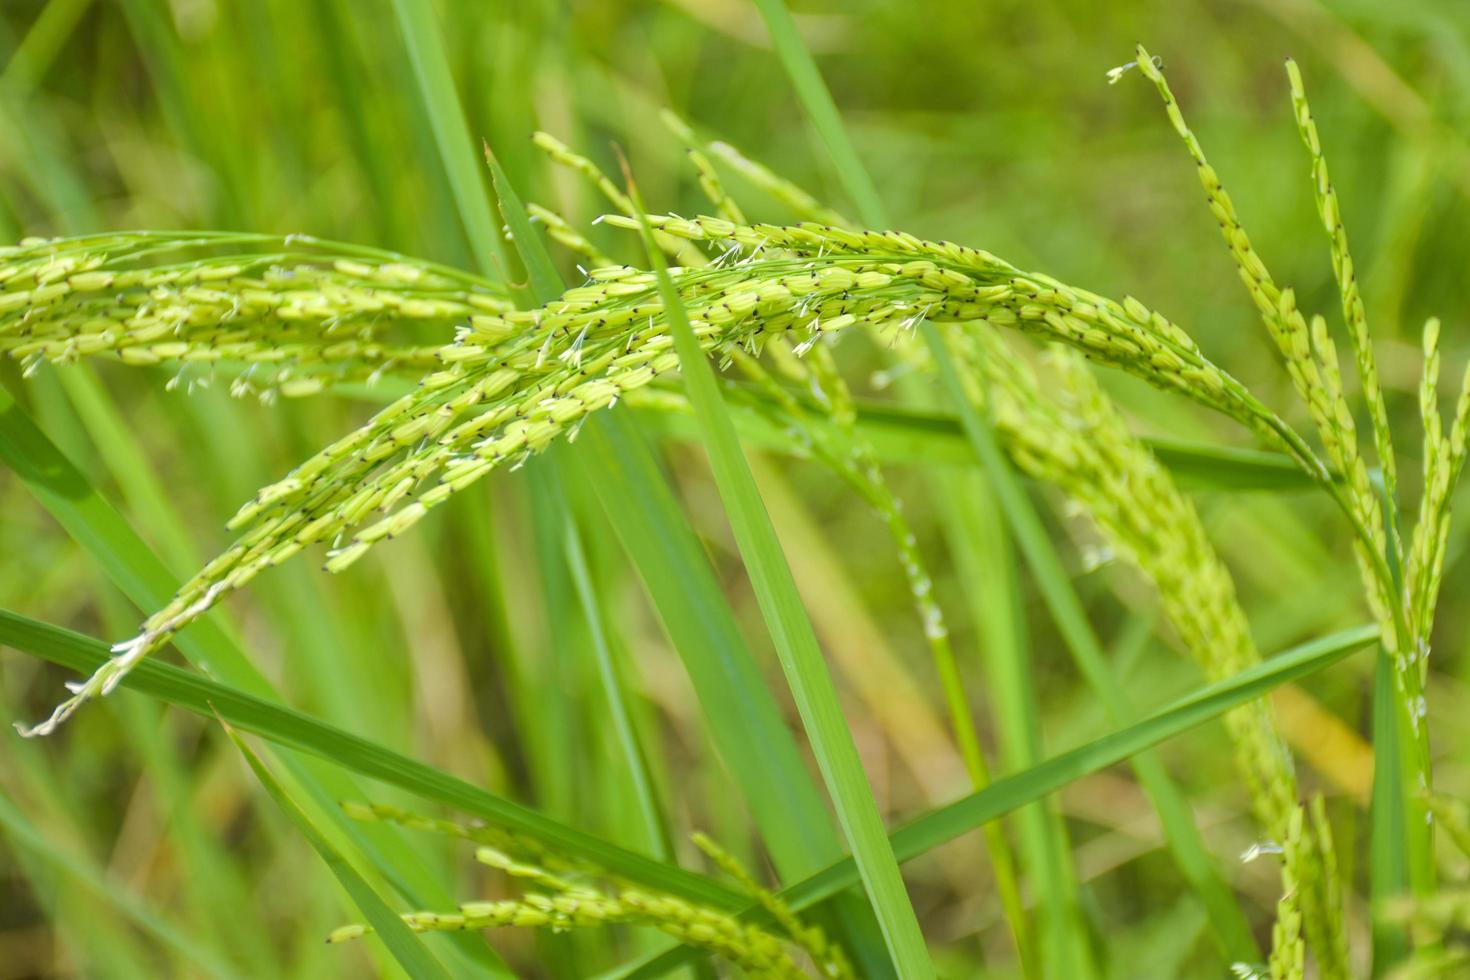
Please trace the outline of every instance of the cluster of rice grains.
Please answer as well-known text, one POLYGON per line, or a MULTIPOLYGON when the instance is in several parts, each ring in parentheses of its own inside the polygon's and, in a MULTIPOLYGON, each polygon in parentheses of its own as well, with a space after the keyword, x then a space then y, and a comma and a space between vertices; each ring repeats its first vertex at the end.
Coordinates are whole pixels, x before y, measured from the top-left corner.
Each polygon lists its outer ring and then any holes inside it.
POLYGON ((394 371, 416 379, 437 363, 437 350, 450 335, 439 332, 416 346, 411 328, 396 337, 394 328, 451 322, 507 309, 503 290, 489 288, 454 270, 369 249, 325 243, 299 235, 287 238, 225 233, 134 233, 26 242, 0 251, 0 351, 22 363, 28 373, 43 361, 66 364, 85 356, 107 353, 132 366, 178 363, 206 378, 217 367, 228 368, 238 392, 308 396, 331 384, 366 380, 394 371))
MULTIPOLYGON (((940 672, 953 671, 943 618, 901 508, 853 425, 851 399, 823 344, 848 329, 865 328, 920 362, 908 339, 922 319, 943 325, 951 350, 1016 463, 1033 476, 1056 484, 1089 513, 1113 547, 1152 580, 1173 630, 1214 679, 1229 676, 1259 659, 1228 573, 1215 554, 1193 508, 1093 383, 1077 353, 1236 419, 1318 482, 1348 518, 1368 600, 1396 665, 1401 702, 1420 741, 1418 779, 1429 787, 1422 690, 1453 489, 1465 459, 1470 400, 1463 391, 1447 434, 1438 407, 1438 323, 1425 327, 1424 491, 1407 546, 1400 532, 1392 439, 1345 231, 1297 69, 1288 65, 1296 120, 1305 145, 1382 476, 1381 491, 1369 473, 1325 318, 1305 316, 1255 252, 1228 195, 1185 121, 1156 61, 1140 48, 1135 66, 1155 84, 1191 156, 1229 251, 1315 427, 1321 450, 1206 356, 1185 330, 1133 298, 1115 301, 1009 264, 985 251, 896 232, 854 230, 804 192, 723 144, 705 144, 671 118, 718 217, 652 216, 658 245, 679 264, 670 271, 696 337, 711 355, 744 371, 813 456, 843 475, 882 516, 894 539, 940 672), (713 157, 812 222, 793 225, 750 223, 723 188, 713 157), (1047 394, 994 328, 1027 334, 1058 349, 1059 394, 1047 394), (815 403, 795 399, 778 375, 816 392, 815 403)), ((30 363, 109 353, 129 363, 218 362, 269 368, 268 388, 295 395, 392 371, 417 378, 419 386, 258 494, 230 521, 240 538, 193 579, 32 735, 49 732, 84 700, 110 690, 131 666, 260 571, 320 542, 335 572, 497 467, 516 464, 626 395, 669 381, 679 364, 653 274, 614 262, 553 210, 533 203, 530 214, 560 243, 592 265, 583 283, 540 309, 515 310, 498 288, 467 274, 362 248, 236 235, 122 235, 32 243, 0 253, 0 351, 30 363), (443 344, 415 347, 412 333, 388 336, 395 324, 439 331, 443 344)), ((1273 976, 1300 975, 1307 943, 1322 977, 1346 976, 1347 960, 1331 845, 1320 807, 1303 808, 1288 754, 1265 704, 1233 712, 1228 724, 1263 832, 1281 843, 1287 890, 1270 965, 1273 976)), ((541 877, 558 894, 410 923, 577 925, 589 916, 601 921, 657 921, 640 899, 560 887, 541 877)), ((607 222, 636 229, 629 200, 594 164, 543 133, 534 141, 553 161, 583 175, 619 210, 607 222)), ((963 748, 973 724, 961 710, 952 717, 963 748)), ((985 780, 979 750, 965 753, 977 782, 985 780)))
MULTIPOLYGON (((803 964, 811 963, 819 976, 840 980, 853 980, 854 972, 840 947, 830 942, 821 928, 804 922, 776 895, 759 885, 735 859, 706 836, 695 834, 695 843, 758 905, 772 925, 759 925, 725 912, 673 896, 623 886, 614 879, 605 887, 597 882, 611 877, 596 867, 567 861, 522 838, 513 837, 488 827, 474 827, 417 815, 388 805, 348 805, 348 814, 359 820, 386 820, 416 830, 433 832, 474 842, 476 861, 541 891, 529 891, 516 898, 465 902, 452 912, 419 911, 403 914, 402 919, 414 931, 457 931, 517 927, 563 932, 579 928, 631 925, 651 927, 736 965, 747 975, 768 980, 805 980, 809 975, 803 964)), ((336 943, 358 938, 372 930, 354 923, 333 931, 328 941, 336 943)))
MULTIPOLYGON (((574 431, 585 417, 675 369, 678 361, 651 273, 613 265, 592 270, 586 283, 538 310, 468 310, 501 302, 489 294, 459 293, 459 330, 415 389, 257 495, 229 524, 243 534, 230 549, 207 565, 87 684, 34 733, 50 731, 85 699, 112 687, 128 668, 233 590, 315 542, 331 544, 327 568, 344 569, 377 542, 407 530, 430 509, 500 465, 515 462, 574 431)), ((675 269, 680 295, 703 346, 724 360, 740 350, 757 354, 768 337, 787 335, 802 353, 820 338, 861 324, 882 331, 911 329, 921 317, 1015 327, 1060 341, 1236 416, 1267 435, 1291 431, 1199 351, 1182 330, 1133 301, 1118 304, 1040 276, 1023 274, 985 252, 946 243, 929 243, 901 233, 851 232, 824 226, 736 225, 725 219, 664 217, 655 219, 676 252, 689 243, 709 242, 721 256, 704 266, 675 269)), ((369 324, 373 317, 338 301, 336 313, 296 327, 296 305, 251 307, 244 323, 235 324, 231 296, 216 284, 196 301, 191 287, 169 288, 175 358, 208 357, 215 330, 248 331, 236 354, 272 346, 283 322, 320 361, 344 318, 369 324)), ((29 355, 78 357, 86 321, 58 314, 43 322, 60 334, 36 349, 24 312, 7 325, 1 344, 29 355)), ((31 270, 69 257, 82 246, 62 240, 12 252, 10 268, 31 270)), ((392 276, 403 262, 370 264, 366 259, 311 268, 322 277, 346 264, 364 281, 392 276)), ((335 282, 316 307, 357 293, 335 282)), ((113 287, 84 302, 99 306, 129 295, 113 287)), ((185 276, 210 262, 162 267, 163 274, 185 276)), ((378 290, 366 289, 363 303, 380 298, 378 290)), ((128 334, 115 331, 114 345, 126 345, 128 334)), ((240 286, 242 303, 255 292, 240 286)))

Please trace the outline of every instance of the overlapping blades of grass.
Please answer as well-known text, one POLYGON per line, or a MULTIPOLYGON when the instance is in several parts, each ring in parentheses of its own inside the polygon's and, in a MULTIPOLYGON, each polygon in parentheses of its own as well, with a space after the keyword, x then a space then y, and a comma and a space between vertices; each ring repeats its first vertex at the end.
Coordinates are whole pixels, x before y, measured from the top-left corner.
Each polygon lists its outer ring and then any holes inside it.
MULTIPOLYGON (((926 321, 919 328, 936 362, 943 384, 958 408, 964 429, 979 457, 1027 565, 1058 628, 1079 669, 1103 705, 1112 724, 1119 725, 1134 711, 1109 665, 1066 571, 1019 479, 1003 456, 992 425, 971 402, 937 326, 926 321)), ((1144 753, 1132 760, 1137 776, 1157 811, 1177 864, 1210 913, 1210 920, 1223 952, 1234 961, 1251 961, 1259 954, 1247 923, 1207 850, 1184 798, 1156 756, 1144 753)))
MULTIPOLYGON (((1005 459, 991 429, 968 402, 938 328, 926 321, 919 324, 927 347, 958 407, 961 423, 996 492, 1003 511, 1052 614, 1083 674, 1103 701, 1116 725, 1128 714, 1121 690, 1110 672, 1083 609, 1035 513, 1005 459)), ((1147 756, 1135 761, 1138 774, 1158 812, 1179 866, 1208 909, 1222 950, 1235 959, 1253 959, 1257 949, 1242 914, 1206 850, 1181 795, 1157 760, 1147 756)), ((782 0, 761 0, 759 6, 780 58, 808 114, 825 141, 844 184, 865 221, 876 227, 887 223, 875 186, 848 138, 835 105, 782 0)))
MULTIPOLYGON (((267 738, 277 744, 310 753, 335 765, 471 814, 506 830, 526 835, 559 854, 580 858, 634 882, 720 908, 740 908, 746 903, 741 895, 710 880, 602 841, 448 774, 292 709, 169 665, 151 663, 131 688, 207 717, 215 713, 235 727, 267 738)), ((107 654, 105 643, 7 611, 0 611, 0 643, 72 669, 87 670, 107 654)))
MULTIPOLYGON (((718 751, 732 770, 780 875, 796 878, 840 854, 840 846, 794 740, 766 686, 696 538, 633 419, 616 408, 590 419, 588 435, 577 455, 614 528, 637 568, 690 676, 718 751)), ((537 297, 551 298, 562 283, 512 184, 487 145, 486 156, 509 230, 537 297)), ((851 895, 836 902, 837 923, 855 958, 877 977, 889 975, 873 914, 851 895)))
POLYGON ((884 834, 882 820, 810 622, 720 396, 714 372, 696 338, 632 181, 628 189, 640 218, 645 247, 655 272, 687 390, 703 433, 715 478, 762 612, 818 762, 900 977, 909 978, 932 976, 934 969, 897 865, 884 834))

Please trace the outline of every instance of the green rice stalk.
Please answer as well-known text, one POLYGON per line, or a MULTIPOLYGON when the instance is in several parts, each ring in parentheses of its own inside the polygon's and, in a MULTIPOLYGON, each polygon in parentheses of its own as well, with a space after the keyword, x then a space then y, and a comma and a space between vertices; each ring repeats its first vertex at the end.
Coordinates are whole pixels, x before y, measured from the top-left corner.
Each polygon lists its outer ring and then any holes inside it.
MULTIPOLYGON (((692 903, 673 896, 630 889, 604 891, 583 880, 574 880, 512 857, 487 846, 476 850, 476 860, 514 878, 545 889, 546 893, 529 892, 520 898, 462 903, 455 912, 419 911, 402 914, 402 920, 413 932, 472 931, 508 927, 542 929, 558 933, 578 929, 625 925, 652 926, 682 942, 720 956, 753 977, 807 980, 783 939, 759 926, 744 923, 728 913, 692 903)), ((340 943, 365 936, 373 930, 363 924, 349 924, 332 931, 327 942, 340 943)), ((843 974, 828 972, 823 975, 838 977, 843 974)))
MULTIPOLYGON (((330 544, 327 569, 344 569, 378 542, 405 532, 427 513, 498 466, 512 465, 575 430, 588 415, 674 371, 679 363, 652 275, 616 265, 592 270, 588 282, 539 309, 471 312, 417 389, 391 403, 357 430, 320 451, 246 504, 229 524, 242 534, 232 547, 205 567, 118 652, 119 656, 37 731, 49 731, 85 699, 112 687, 131 665, 255 575, 318 542, 330 544)), ((1133 300, 1117 303, 1038 275, 1020 272, 987 252, 895 233, 856 233, 814 226, 736 225, 723 219, 652 218, 672 237, 717 243, 728 256, 735 244, 750 254, 740 261, 673 270, 674 280, 702 347, 719 355, 740 348, 756 353, 770 336, 788 335, 797 347, 861 323, 889 337, 909 333, 918 318, 1016 329, 1076 346, 1093 357, 1224 412, 1289 450, 1307 468, 1312 458, 1293 431, 1226 373, 1207 360, 1184 331, 1133 300)), ((93 255, 97 242, 65 240, 10 250, 0 271, 0 298, 20 282, 27 296, 12 308, 30 310, 36 269, 84 250, 93 255)), ((73 356, 65 341, 82 332, 78 320, 54 320, 62 355, 73 356)), ((473 307, 471 290, 420 313, 449 315, 452 301, 473 307)), ((5 321, 8 327, 26 320, 24 311, 5 321)), ((499 299, 487 294, 478 303, 493 307, 499 299)), ((110 303, 116 280, 99 296, 110 303)), ((165 274, 190 275, 189 265, 165 274)))

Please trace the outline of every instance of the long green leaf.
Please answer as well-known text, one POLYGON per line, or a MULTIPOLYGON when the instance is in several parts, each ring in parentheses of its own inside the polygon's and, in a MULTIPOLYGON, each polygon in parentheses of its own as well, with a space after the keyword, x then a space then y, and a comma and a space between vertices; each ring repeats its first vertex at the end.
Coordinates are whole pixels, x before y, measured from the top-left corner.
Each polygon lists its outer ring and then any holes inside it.
POLYGON ((627 701, 626 689, 614 660, 580 534, 571 515, 567 512, 564 544, 566 559, 574 588, 591 636, 596 665, 620 751, 623 756, 649 849, 664 860, 671 860, 673 852, 663 811, 648 768, 645 751, 639 739, 627 701))
POLYGON ((674 521, 678 505, 653 455, 625 410, 614 409, 584 431, 576 446, 584 478, 598 494, 614 530, 639 571, 673 645, 685 664, 714 744, 740 787, 782 877, 799 877, 838 857, 841 849, 826 819, 825 805, 803 763, 799 749, 763 679, 699 541, 682 517, 674 521))
MULTIPOLYGON (((572 456, 582 463, 585 481, 595 490, 613 529, 639 573, 676 652, 685 666, 714 746, 736 782, 781 880, 797 880, 842 855, 842 848, 820 792, 740 630, 709 561, 631 415, 620 406, 589 421, 572 456)), ((835 904, 836 927, 870 977, 889 976, 891 970, 873 912, 859 894, 844 893, 835 904)))
MULTIPOLYGON (((350 770, 531 837, 564 854, 584 858, 639 883, 725 908, 746 908, 748 900, 706 878, 664 865, 576 831, 438 770, 299 713, 164 663, 147 660, 126 677, 122 686, 207 717, 217 714, 239 729, 257 734, 275 743, 330 758, 350 770)), ((896 830, 891 838, 894 853, 902 860, 912 859, 983 824, 1208 721, 1287 682, 1316 674, 1378 638, 1376 627, 1365 625, 1321 638, 1283 652, 1231 678, 1199 689, 1134 724, 1110 733, 931 812, 896 830)), ((83 674, 95 669, 109 654, 102 641, 0 609, 0 643, 83 674)), ((861 881, 854 861, 847 857, 781 892, 796 908, 805 908, 861 881)))
MULTIPOLYGON (((1310 489, 1316 484, 1292 460, 1280 453, 1155 436, 1142 440, 1181 486, 1200 489, 1285 491, 1310 489)), ((855 425, 882 463, 969 466, 978 462, 959 419, 952 414, 889 403, 858 401, 855 425)), ((733 395, 726 401, 742 438, 747 444, 788 454, 806 452, 801 442, 793 438, 788 427, 774 421, 761 409, 773 405, 769 395, 750 385, 730 384, 724 389, 733 395)), ((683 439, 697 438, 698 429, 686 404, 660 398, 655 404, 637 407, 638 415, 668 434, 683 439)), ((834 424, 820 411, 812 411, 804 421, 818 428, 834 424)))
MULTIPOLYGON (((122 685, 207 717, 216 713, 236 728, 327 760, 343 768, 443 804, 540 841, 558 854, 584 859, 650 889, 658 889, 721 908, 739 908, 747 904, 743 896, 708 879, 600 840, 453 776, 295 710, 155 660, 147 660, 135 669, 136 680, 122 685)), ((108 647, 101 641, 0 609, 0 643, 82 673, 94 670, 108 655, 108 647)))
POLYGON ((760 607, 829 792, 854 855, 898 974, 906 979, 933 976, 933 967, 899 870, 884 834, 882 820, 811 624, 720 395, 714 372, 692 329, 636 190, 630 181, 629 192, 638 212, 645 248, 654 269, 688 393, 703 434, 715 480, 760 607))
POLYGON ((1372 922, 1372 977, 1385 976, 1407 954, 1407 941, 1402 924, 1388 920, 1384 913, 1395 899, 1407 891, 1409 884, 1409 861, 1406 844, 1406 810, 1404 802, 1404 767, 1393 665, 1387 653, 1380 650, 1375 669, 1372 708, 1372 742, 1374 750, 1374 768, 1370 815, 1369 875, 1372 922))
POLYGON ((425 0, 393 0, 393 6, 418 83, 425 113, 429 118, 444 167, 460 211, 460 217, 477 263, 484 275, 503 280, 508 276, 508 259, 501 239, 495 229, 491 204, 465 123, 462 107, 449 68, 449 61, 435 17, 433 4, 425 0))
MULTIPOLYGON (((1043 718, 1020 573, 1010 532, 982 473, 974 469, 933 474, 946 536, 976 624, 978 651, 997 737, 997 752, 1001 771, 1021 772, 1040 763, 1045 757, 1041 722, 1043 718)), ((1053 970, 1078 956, 1087 942, 1077 871, 1072 862, 1067 829, 1053 800, 1043 800, 1019 810, 1013 817, 1021 850, 1030 873, 1039 928, 1033 930, 1051 950, 1067 950, 1063 957, 1051 956, 1053 970)), ((1029 977, 1045 976, 1034 947, 1029 977)))
POLYGON ((886 224, 885 213, 876 185, 861 162, 849 138, 833 99, 783 0, 756 0, 756 4, 765 22, 777 54, 807 112, 833 159, 839 176, 862 221, 872 228, 883 228, 886 224))
MULTIPOLYGON (((1282 684, 1315 674, 1374 642, 1379 635, 1375 626, 1365 625, 1313 640, 1268 659, 1224 681, 1205 686, 1138 722, 1060 755, 1024 773, 1002 778, 987 788, 923 816, 894 832, 894 851, 903 860, 911 859, 969 830, 1100 769, 1116 764, 1266 693, 1282 684)), ((795 907, 803 907, 826 895, 841 882, 851 880, 852 871, 831 869, 787 891, 795 907)))
MULTIPOLYGON (((961 404, 961 421, 999 497, 1002 508, 1035 575, 1054 618, 1087 677, 1104 700, 1115 723, 1126 715, 1123 699, 1103 661, 1100 648, 1081 613, 1081 607, 1051 549, 1038 522, 991 433, 985 432, 988 444, 981 444, 978 416, 961 404)), ((778 54, 808 114, 822 136, 861 218, 872 227, 884 226, 887 220, 875 185, 850 142, 833 99, 783 0, 756 0, 778 54)), ((1208 907, 1222 945, 1228 955, 1252 958, 1256 947, 1239 910, 1207 854, 1180 796, 1157 761, 1147 757, 1136 761, 1139 776, 1153 800, 1182 870, 1208 907)), ((926 322, 923 326, 926 343, 953 391, 959 382, 937 330, 926 322)), ((1068 943, 1053 954, 1068 957, 1067 971, 1080 976, 1094 972, 1081 944, 1068 943)))

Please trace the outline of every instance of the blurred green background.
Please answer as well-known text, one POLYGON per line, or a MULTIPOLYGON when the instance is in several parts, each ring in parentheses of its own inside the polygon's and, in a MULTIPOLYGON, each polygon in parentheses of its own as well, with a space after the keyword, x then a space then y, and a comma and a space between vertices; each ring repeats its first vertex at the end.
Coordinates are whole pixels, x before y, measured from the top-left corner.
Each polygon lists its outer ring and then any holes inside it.
MULTIPOLYGON (((1137 295, 1194 333, 1209 354, 1278 406, 1294 403, 1152 89, 1134 74, 1111 88, 1103 77, 1141 42, 1163 57, 1178 96, 1265 257, 1307 308, 1331 312, 1338 303, 1287 96, 1283 56, 1301 62, 1352 239, 1394 418, 1415 434, 1419 326, 1429 313, 1444 315, 1445 377, 1457 379, 1464 356, 1470 186, 1470 5, 1424 1, 900 2, 797 2, 792 8, 898 227, 923 237, 958 240, 1110 296, 1137 295)), ((470 268, 474 261, 398 24, 388 0, 5 0, 0 5, 0 239, 129 228, 240 229, 369 243, 470 268)), ((547 579, 530 534, 526 475, 498 472, 487 492, 467 495, 339 578, 299 562, 269 574, 220 614, 294 705, 606 837, 640 849, 634 799, 619 771, 605 706, 586 661, 557 655, 542 598, 547 579)), ((196 968, 68 869, 90 868, 248 976, 358 975, 395 968, 369 947, 326 948, 321 937, 356 914, 215 729, 132 695, 118 695, 40 745, 7 736, 0 752, 0 977, 188 975, 196 968)), ((664 106, 845 209, 848 205, 751 5, 737 0, 670 0, 664 3, 449 2, 435 5, 471 133, 488 139, 522 193, 584 225, 605 208, 577 179, 546 167, 527 138, 540 127, 613 169, 612 141, 625 148, 653 209, 706 211, 678 143, 657 120, 664 106)), ((262 406, 195 377, 98 365, 44 370, 26 385, 8 362, 0 378, 180 575, 226 544, 223 522, 253 491, 368 414, 367 405, 329 398, 262 406)), ((770 508, 839 679, 878 799, 895 820, 967 790, 899 568, 879 524, 846 489, 813 465, 771 458, 758 467, 770 508)), ((1117 976, 1215 976, 1221 968, 1130 772, 1122 768, 1074 783, 1060 795, 1090 918, 1117 976)), ((594 574, 682 857, 698 864, 683 836, 700 828, 756 863, 749 821, 707 741, 688 682, 591 494, 574 484, 569 503, 585 522, 594 574)), ((1198 498, 1266 652, 1366 619, 1342 528, 1323 500, 1287 494, 1203 494, 1198 498)), ((106 638, 128 636, 141 618, 9 473, 0 470, 0 606, 106 638)), ((1277 700, 1307 787, 1327 793, 1345 870, 1356 877, 1371 763, 1365 742, 1369 661, 1347 662, 1277 700)), ((972 835, 907 867, 916 908, 946 976, 1014 969, 982 848, 972 835)), ((1138 705, 1155 705, 1200 683, 1194 668, 1153 633, 1149 590, 1124 568, 1088 568, 1091 531, 1055 511, 1080 587, 1138 705)), ((1267 929, 1279 886, 1274 867, 1236 863, 1253 830, 1216 725, 1171 742, 1163 751, 1257 926, 1267 929)), ((1456 529, 1429 690, 1439 786, 1466 792, 1466 628, 1456 529)), ((1053 752, 1108 729, 1023 582, 1046 747, 1053 752)), ((981 726, 990 716, 971 599, 989 585, 960 577, 944 548, 923 474, 894 473, 936 572, 981 726)), ((668 463, 784 703, 785 696, 703 460, 685 444, 668 444, 668 463)), ((531 938, 503 933, 491 941, 524 975, 588 976, 640 947, 638 937, 531 938)), ((1105 378, 1142 430, 1245 445, 1242 433, 1135 383, 1105 378)), ((0 709, 7 719, 36 719, 50 706, 63 674, 8 650, 0 659, 0 709)), ((417 840, 424 862, 466 899, 490 886, 448 843, 417 840)), ((636 261, 635 238, 600 226, 590 233, 613 256, 636 261)), ((858 381, 880 363, 860 342, 842 355, 858 381)), ((790 217, 731 179, 752 216, 790 217)), ((1417 456, 1403 465, 1409 500, 1417 493, 1417 456)))

